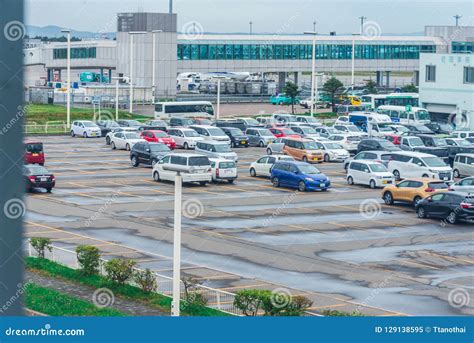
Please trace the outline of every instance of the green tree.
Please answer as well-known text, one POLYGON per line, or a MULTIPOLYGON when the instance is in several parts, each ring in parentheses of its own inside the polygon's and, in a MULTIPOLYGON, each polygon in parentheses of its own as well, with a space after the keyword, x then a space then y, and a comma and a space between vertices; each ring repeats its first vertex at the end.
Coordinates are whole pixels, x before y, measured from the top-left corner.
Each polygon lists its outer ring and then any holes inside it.
POLYGON ((153 292, 157 290, 157 285, 156 276, 151 270, 147 268, 146 270, 139 270, 135 272, 134 279, 135 281, 140 287, 144 292, 153 292))
POLYGON ((300 92, 299 88, 298 87, 295 83, 291 82, 286 82, 285 86, 283 90, 287 97, 289 97, 291 100, 292 110, 292 114, 295 114, 295 111, 294 106, 296 102, 297 104, 297 97, 299 96, 300 92))
POLYGON ((404 93, 418 93, 418 91, 417 87, 413 84, 409 84, 402 87, 401 91, 404 93))
POLYGON ((133 269, 137 263, 131 260, 114 258, 106 262, 105 267, 106 275, 107 273, 107 278, 111 281, 116 282, 120 284, 124 284, 132 277, 134 273, 133 269))
POLYGON ((323 87, 323 91, 327 92, 330 95, 332 108, 334 112, 335 104, 335 95, 336 93, 343 85, 341 81, 334 77, 331 77, 329 80, 324 83, 323 87))
POLYGON ((100 256, 99 249, 93 246, 81 245, 76 248, 77 260, 81 269, 82 274, 86 275, 90 275, 97 274, 99 270, 100 256))
POLYGON ((368 80, 365 86, 369 94, 377 94, 376 82, 372 80, 368 80))
POLYGON ((30 243, 33 248, 37 253, 39 258, 44 258, 45 256, 45 251, 47 250, 51 252, 52 251, 51 240, 47 238, 35 237, 34 237, 30 239, 30 243))

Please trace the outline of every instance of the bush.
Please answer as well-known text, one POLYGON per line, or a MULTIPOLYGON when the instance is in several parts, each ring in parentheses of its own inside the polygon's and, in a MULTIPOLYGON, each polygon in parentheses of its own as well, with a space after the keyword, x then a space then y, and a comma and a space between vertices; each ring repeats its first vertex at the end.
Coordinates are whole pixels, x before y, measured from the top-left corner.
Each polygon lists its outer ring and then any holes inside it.
POLYGON ((95 247, 91 246, 81 245, 76 248, 77 259, 81 269, 82 274, 89 275, 98 274, 100 262, 100 258, 99 249, 95 247))
POLYGON ((35 237, 34 237, 30 239, 31 247, 32 245, 33 249, 37 252, 39 258, 44 258, 45 256, 45 252, 47 249, 50 253, 52 251, 51 240, 47 238, 35 237))
POLYGON ((236 293, 234 300, 234 306, 241 310, 245 316, 256 316, 259 311, 263 309, 263 302, 268 301, 271 295, 271 291, 265 290, 256 290, 249 289, 245 290, 242 290, 236 293))
POLYGON ((304 314, 304 312, 308 310, 313 304, 313 302, 309 299, 303 296, 293 296, 290 302, 281 315, 286 316, 300 316, 304 314))
POLYGON ((326 316, 363 316, 363 314, 362 313, 358 311, 348 312, 333 310, 325 310, 324 312, 323 310, 323 315, 326 316))
POLYGON ((125 259, 112 259, 107 261, 105 265, 105 271, 107 275, 106 277, 111 281, 116 282, 120 284, 125 284, 133 275, 133 269, 137 262, 131 260, 125 259))
POLYGON ((312 306, 313 302, 307 298, 302 296, 292 296, 283 292, 274 292, 267 290, 244 290, 237 293, 234 300, 234 305, 242 311, 245 316, 256 316, 262 310, 264 316, 301 316, 308 308, 312 306))
POLYGON ((157 290, 157 283, 155 274, 151 272, 151 270, 147 268, 146 270, 142 271, 136 271, 134 277, 135 282, 137 283, 144 292, 153 292, 157 290))

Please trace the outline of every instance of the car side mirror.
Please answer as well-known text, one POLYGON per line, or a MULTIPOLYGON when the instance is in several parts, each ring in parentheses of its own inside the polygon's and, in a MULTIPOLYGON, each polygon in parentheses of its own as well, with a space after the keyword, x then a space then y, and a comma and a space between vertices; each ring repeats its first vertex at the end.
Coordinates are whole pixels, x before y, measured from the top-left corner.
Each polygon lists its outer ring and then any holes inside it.
POLYGON ((145 150, 148 152, 150 152, 150 149, 148 148, 145 150))
POLYGON ((369 169, 364 169, 365 174, 366 173, 369 173, 369 169))
POLYGON ((432 198, 428 198, 427 200, 428 202, 432 202, 434 200, 432 198))

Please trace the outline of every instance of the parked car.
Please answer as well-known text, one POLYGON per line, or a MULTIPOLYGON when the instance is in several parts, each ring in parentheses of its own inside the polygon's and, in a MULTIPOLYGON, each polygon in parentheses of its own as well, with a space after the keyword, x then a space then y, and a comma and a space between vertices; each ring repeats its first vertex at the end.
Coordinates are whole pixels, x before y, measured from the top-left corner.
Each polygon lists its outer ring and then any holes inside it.
POLYGON ((134 127, 138 129, 142 124, 136 120, 118 120, 117 123, 122 127, 134 127))
POLYGON ((145 140, 139 137, 139 135, 135 132, 117 132, 112 135, 110 141, 111 139, 111 145, 112 149, 124 149, 128 151, 132 150, 131 149, 136 143, 141 142, 145 142, 145 140))
POLYGON ((327 139, 331 141, 339 143, 343 148, 351 153, 355 153, 358 149, 358 145, 362 139, 361 135, 356 135, 344 133, 340 133, 342 134, 335 134, 328 137, 327 139))
POLYGON ((469 138, 474 138, 474 131, 462 130, 458 130, 451 133, 451 137, 456 138, 463 138, 469 140, 469 138))
POLYGON ((101 130, 94 122, 90 121, 84 121, 73 121, 71 127, 70 133, 72 137, 79 136, 81 136, 85 138, 96 137, 101 137, 101 130))
POLYGON ((250 128, 246 130, 245 134, 248 136, 249 140, 249 145, 252 146, 264 147, 273 142, 273 141, 275 137, 274 136, 268 129, 264 128, 250 128))
POLYGON ((174 182, 176 174, 175 170, 179 169, 182 180, 184 183, 197 182, 201 185, 204 186, 212 180, 211 162, 207 156, 193 153, 179 153, 181 154, 171 153, 158 161, 153 168, 152 175, 154 181, 158 182, 163 180, 172 181, 174 182))
POLYGON ((166 145, 162 143, 139 142, 134 144, 130 152, 130 158, 132 167, 137 167, 141 164, 144 164, 153 166, 163 157, 171 152, 170 148, 166 145))
POLYGON ((188 118, 182 118, 172 117, 171 119, 170 117, 169 123, 171 127, 188 127, 192 125, 195 125, 195 123, 194 119, 188 118))
POLYGON ((112 131, 106 134, 105 138, 106 142, 106 145, 110 145, 111 143, 111 138, 115 133, 120 132, 137 132, 137 128, 130 128, 120 127, 118 128, 112 129, 112 131))
POLYGON ((193 118, 193 119, 195 123, 194 125, 201 125, 212 126, 213 124, 212 120, 205 118, 193 118))
POLYGON ((454 159, 453 168, 453 173, 455 178, 459 178, 465 176, 474 176, 474 154, 472 153, 468 154, 462 153, 461 154, 457 154, 454 159))
POLYGON ((378 187, 384 187, 392 184, 395 182, 394 179, 393 174, 391 174, 383 164, 376 162, 372 160, 360 160, 354 161, 354 160, 349 163, 347 177, 347 181, 349 185, 360 184, 370 186, 370 188, 374 189, 378 187))
POLYGON ((349 117, 346 115, 342 115, 344 116, 339 116, 336 120, 334 124, 335 125, 342 125, 349 124, 349 117))
POLYGON ((454 131, 454 129, 450 124, 444 123, 438 123, 432 122, 424 125, 429 128, 429 129, 437 134, 452 134, 450 133, 454 131))
POLYGON ((447 193, 442 193, 434 194, 419 202, 416 207, 417 214, 419 218, 426 218, 428 217, 441 218, 450 224, 456 224, 458 221, 463 220, 474 221, 474 195, 468 195, 462 192, 449 192, 447 193))
POLYGON ((43 143, 41 142, 33 141, 29 141, 24 143, 25 149, 24 160, 25 164, 38 164, 42 166, 44 165, 45 161, 45 156, 43 148, 43 143))
POLYGON ((150 130, 148 131, 142 131, 140 134, 140 138, 141 138, 149 142, 153 142, 162 143, 166 145, 171 149, 175 149, 176 147, 176 143, 173 138, 169 136, 166 132, 158 130, 150 130))
POLYGON ((470 176, 472 177, 467 177, 458 181, 454 183, 449 186, 449 190, 455 191, 459 191, 469 193, 474 193, 474 176, 470 176))
POLYGON ((27 164, 23 166, 23 175, 25 180, 26 188, 26 192, 32 192, 36 188, 43 188, 47 190, 47 192, 51 192, 55 185, 56 180, 54 174, 50 172, 43 166, 37 165, 27 164))
POLYGON ((324 138, 328 138, 329 136, 338 134, 342 133, 342 132, 332 127, 316 127, 315 130, 320 136, 324 138))
POLYGON ((358 145, 357 152, 366 151, 378 150, 383 151, 390 151, 388 152, 397 151, 401 151, 401 149, 389 141, 382 138, 365 138, 360 141, 358 145))
POLYGON ((408 129, 410 134, 436 134, 426 126, 422 124, 404 124, 404 126, 408 129))
POLYGON ((195 148, 197 142, 205 140, 196 131, 190 128, 183 128, 173 127, 168 130, 169 135, 175 142, 177 147, 181 147, 186 150, 195 148))
POLYGON ((112 120, 98 120, 96 123, 99 128, 100 128, 101 132, 101 136, 104 137, 115 128, 119 128, 120 126, 118 123, 112 120))
POLYGON ((410 133, 410 130, 406 127, 402 125, 398 124, 391 124, 390 126, 392 130, 393 130, 395 134, 402 135, 406 135, 410 133))
POLYGON ((326 162, 342 162, 349 158, 350 156, 349 152, 343 148, 341 144, 330 141, 324 140, 319 140, 315 143, 323 153, 323 160, 326 162))
POLYGON ((196 131, 198 134, 206 140, 219 141, 224 142, 230 145, 231 140, 230 139, 221 128, 205 125, 191 125, 189 127, 196 131))
POLYGON ((295 116, 295 117, 298 123, 299 122, 305 124, 308 126, 315 128, 320 127, 322 126, 321 122, 317 119, 313 117, 309 116, 295 116))
POLYGON ((229 137, 231 141, 231 146, 234 147, 248 147, 249 145, 249 139, 239 128, 231 127, 221 127, 221 128, 229 137))
POLYGON ((368 136, 367 133, 364 132, 360 130, 359 129, 358 127, 352 124, 337 124, 333 126, 334 128, 343 133, 348 133, 350 134, 364 136, 368 136))
POLYGON ((389 185, 384 188, 382 192, 382 198, 386 205, 392 205, 396 202, 401 202, 410 203, 415 206, 423 199, 436 192, 443 192, 448 191, 449 186, 446 181, 414 178, 416 179, 407 179, 395 184, 389 185))
POLYGON ((420 177, 448 181, 453 179, 453 173, 451 168, 442 160, 438 157, 433 155, 417 152, 393 152, 392 157, 388 164, 388 170, 393 173, 397 181, 406 178, 420 177))
POLYGON ((212 182, 226 181, 232 183, 237 179, 238 175, 236 163, 234 161, 218 158, 210 158, 212 175, 212 182))
POLYGON ((400 148, 405 151, 420 152, 437 156, 444 160, 447 164, 449 161, 449 156, 448 149, 439 147, 430 147, 426 146, 421 138, 417 136, 402 136, 400 143, 400 148))
POLYGON ((226 142, 218 141, 201 141, 196 143, 195 151, 200 154, 207 155, 208 157, 225 159, 235 161, 233 162, 238 162, 238 155, 230 149, 230 146, 226 142))
POLYGON ((266 151, 267 154, 270 155, 279 154, 283 154, 283 150, 285 145, 286 138, 275 138, 272 143, 268 144, 266 151))
POLYGON ((257 176, 262 176, 271 177, 271 169, 277 161, 294 161, 293 157, 285 155, 267 155, 262 157, 261 157, 250 165, 249 170, 250 176, 254 177, 257 176))
POLYGON ((311 139, 313 140, 321 138, 321 136, 317 133, 315 129, 309 126, 290 126, 289 128, 295 132, 298 135, 303 138, 311 139))
POLYGON ((216 121, 216 126, 219 127, 232 127, 237 128, 245 132, 248 128, 259 127, 264 127, 259 122, 252 118, 233 118, 231 119, 221 119, 216 121))
POLYGON ((274 187, 280 187, 280 186, 292 188, 297 188, 300 192, 316 190, 326 191, 330 186, 330 181, 328 177, 322 173, 314 166, 304 162, 298 162, 278 161, 273 166, 271 170, 271 179, 274 187))
POLYGON ((320 149, 316 142, 312 140, 301 138, 285 138, 283 150, 284 154, 291 156, 297 160, 309 163, 320 163, 323 161, 324 157, 323 153, 320 149))
POLYGON ((292 103, 297 104, 299 104, 300 98, 298 97, 296 97, 293 101, 291 97, 290 97, 285 94, 279 94, 270 97, 270 103, 276 105, 291 105, 292 103))
POLYGON ((150 120, 146 122, 143 125, 138 128, 138 131, 142 131, 157 130, 168 132, 169 126, 164 120, 150 120))
POLYGON ((347 171, 348 166, 351 161, 354 160, 356 161, 361 160, 371 160, 382 164, 386 167, 387 167, 389 162, 392 157, 392 153, 385 151, 364 151, 359 153, 354 156, 349 158, 344 161, 344 170, 347 171))
POLYGON ((310 97, 300 101, 299 104, 304 108, 308 109, 312 106, 315 108, 320 109, 325 108, 329 108, 331 107, 331 103, 327 101, 315 101, 314 104, 310 97))
POLYGON ((443 149, 443 156, 436 154, 436 155, 442 158, 448 162, 452 167, 454 161, 454 157, 460 153, 474 153, 474 145, 466 141, 467 146, 460 146, 455 144, 453 145, 449 144, 447 140, 443 137, 438 137, 434 135, 417 135, 423 142, 427 147, 433 147, 443 149))
POLYGON ((391 133, 384 135, 384 139, 385 139, 397 146, 399 146, 401 143, 401 137, 403 137, 399 134, 391 133))
POLYGON ((285 127, 270 127, 269 130, 276 138, 288 137, 295 138, 301 137, 289 128, 285 127))

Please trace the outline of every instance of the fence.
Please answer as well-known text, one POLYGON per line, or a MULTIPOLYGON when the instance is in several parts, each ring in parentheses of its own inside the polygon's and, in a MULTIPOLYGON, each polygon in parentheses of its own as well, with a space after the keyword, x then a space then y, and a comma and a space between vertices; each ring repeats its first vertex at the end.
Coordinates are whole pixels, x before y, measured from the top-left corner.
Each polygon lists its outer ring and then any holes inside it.
MULTIPOLYGON (((193 291, 197 292, 207 299, 207 307, 230 314, 239 316, 243 315, 241 311, 234 306, 234 302, 235 294, 212 288, 202 285, 194 285, 193 291)), ((77 252, 55 246, 51 246, 51 251, 45 250, 45 258, 61 264, 73 269, 78 269, 79 265, 77 259, 76 253, 77 252)), ((159 293, 172 298, 173 278, 156 273, 152 273, 155 275, 159 293)), ((105 276, 105 267, 106 259, 101 258, 99 271, 100 275, 105 276)), ((36 253, 32 247, 30 241, 28 241, 28 256, 33 257, 37 257, 36 253)), ((183 282, 181 280, 181 299, 185 299, 185 290, 183 282)), ((128 283, 135 286, 139 286, 132 281, 128 283)), ((135 271, 143 271, 141 268, 134 268, 135 271)))

